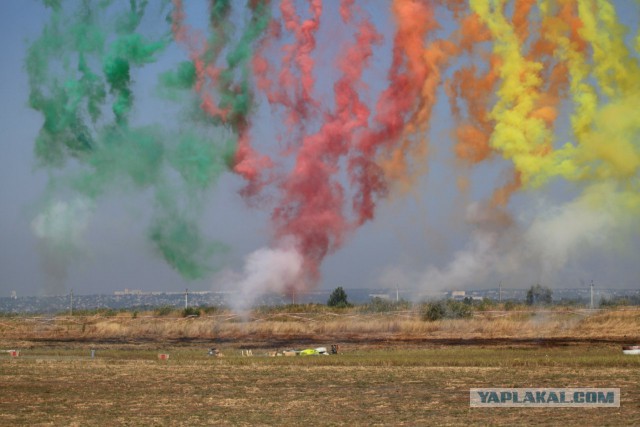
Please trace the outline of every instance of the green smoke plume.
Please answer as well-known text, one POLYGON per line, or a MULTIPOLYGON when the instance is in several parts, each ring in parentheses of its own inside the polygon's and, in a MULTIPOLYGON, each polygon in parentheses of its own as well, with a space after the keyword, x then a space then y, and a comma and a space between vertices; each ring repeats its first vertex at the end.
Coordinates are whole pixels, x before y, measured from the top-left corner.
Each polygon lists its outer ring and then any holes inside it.
POLYGON ((251 17, 236 45, 231 49, 226 58, 229 66, 221 73, 220 80, 221 96, 220 107, 229 110, 229 120, 234 128, 245 125, 253 103, 252 87, 250 81, 250 62, 253 50, 253 44, 264 34, 271 17, 270 10, 266 1, 259 1, 253 7, 251 17), (240 80, 235 82, 236 77, 240 80))
MULTIPOLYGON (((136 126, 133 117, 136 110, 135 81, 146 66, 157 61, 171 42, 170 19, 157 19, 170 16, 169 2, 129 1, 74 2, 44 1, 50 11, 50 19, 43 29, 41 36, 30 45, 26 61, 30 87, 29 106, 42 114, 43 124, 34 145, 38 165, 54 171, 58 184, 50 186, 67 194, 70 190, 92 207, 96 200, 108 192, 120 189, 155 193, 152 221, 147 233, 150 243, 163 258, 186 279, 199 279, 210 273, 214 264, 211 258, 225 250, 225 246, 206 237, 198 225, 204 194, 228 168, 235 149, 234 140, 227 137, 211 140, 212 131, 188 124, 189 130, 185 131, 176 123, 136 126), (143 21, 148 17, 156 34, 143 33, 143 21)), ((195 76, 194 65, 183 61, 175 71, 160 75, 160 84, 168 90, 186 91, 193 87, 195 76)), ((46 208, 46 222, 39 216, 37 231, 53 250, 78 243, 78 235, 71 239, 59 233, 44 233, 46 224, 57 224, 55 217, 60 210, 46 208)))

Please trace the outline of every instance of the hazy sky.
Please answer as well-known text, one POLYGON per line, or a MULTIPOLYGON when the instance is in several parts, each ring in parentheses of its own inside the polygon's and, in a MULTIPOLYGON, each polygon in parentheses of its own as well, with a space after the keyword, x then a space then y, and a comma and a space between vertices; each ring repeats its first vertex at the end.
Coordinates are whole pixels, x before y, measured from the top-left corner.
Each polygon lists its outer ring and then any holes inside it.
MULTIPOLYGON (((496 287, 499 280, 508 288, 524 288, 538 282, 553 287, 579 287, 592 280, 606 288, 640 288, 638 219, 622 226, 603 213, 607 208, 588 210, 576 198, 584 187, 558 180, 536 190, 525 189, 515 194, 507 207, 513 219, 512 231, 498 232, 477 227, 478 203, 486 200, 510 169, 510 164, 496 156, 464 172, 471 184, 468 193, 459 192, 456 182, 461 173, 453 156, 452 130, 455 126, 446 94, 440 86, 430 123, 428 169, 408 191, 394 191, 387 199, 379 203, 374 220, 347 234, 342 247, 323 261, 319 289, 399 286, 419 290, 496 287)), ((29 90, 24 61, 29 43, 38 37, 50 14, 39 1, 4 0, 0 21, 2 63, 0 75, 0 296, 51 293, 108 293, 125 288, 162 291, 213 290, 230 285, 229 277, 241 276, 246 257, 272 243, 271 209, 248 205, 238 193, 244 183, 240 177, 227 171, 207 193, 200 223, 205 233, 229 246, 229 251, 214 261, 221 272, 192 282, 184 279, 155 253, 145 235, 152 201, 149 192, 112 190, 97 200, 80 239, 78 252, 62 260, 51 255, 33 231, 33 221, 44 208, 49 171, 37 168, 33 145, 43 121, 41 115, 27 106, 29 90)), ((174 110, 155 97, 158 72, 174 62, 188 58, 183 48, 172 44, 150 68, 133 76, 136 99, 133 116, 140 123, 168 123, 179 119, 174 110)), ((365 75, 364 98, 373 109, 377 95, 385 87, 395 26, 385 2, 362 2, 385 41, 375 49, 370 69, 365 75)), ((331 22, 338 20, 336 4, 327 0, 318 36, 316 93, 323 99, 331 101, 333 58, 340 44, 331 22)), ((253 129, 258 145, 276 156, 283 127, 263 96, 259 98, 253 129)), ((629 0, 614 1, 622 23, 637 35, 640 7, 629 0)), ((556 126, 557 139, 570 138, 569 106, 563 105, 556 126)), ((196 26, 207 2, 189 1, 188 16, 196 26)), ((441 23, 447 33, 453 30, 451 18, 443 14, 441 23)), ((635 146, 637 151, 639 134, 636 127, 635 146)), ((446 79, 455 67, 445 72, 446 79)))

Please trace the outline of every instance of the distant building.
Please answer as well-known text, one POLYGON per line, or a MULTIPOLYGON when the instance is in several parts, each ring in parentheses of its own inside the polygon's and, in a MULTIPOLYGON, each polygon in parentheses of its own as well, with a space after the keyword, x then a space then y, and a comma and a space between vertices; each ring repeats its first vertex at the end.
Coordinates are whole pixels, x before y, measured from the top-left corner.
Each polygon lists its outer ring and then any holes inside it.
POLYGON ((451 294, 451 298, 455 300, 464 300, 466 296, 466 291, 452 291, 451 294))
POLYGON ((124 291, 116 291, 115 290, 114 295, 120 295, 118 296, 125 295, 143 295, 146 293, 141 290, 131 290, 127 288, 125 288, 124 291))

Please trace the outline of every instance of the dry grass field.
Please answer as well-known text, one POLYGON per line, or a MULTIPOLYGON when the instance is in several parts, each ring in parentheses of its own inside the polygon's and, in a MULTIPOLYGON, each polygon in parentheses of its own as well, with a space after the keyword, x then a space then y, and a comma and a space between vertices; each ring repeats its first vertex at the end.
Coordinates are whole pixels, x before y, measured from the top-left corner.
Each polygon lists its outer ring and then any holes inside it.
POLYGON ((444 319, 432 322, 421 320, 418 310, 363 313, 355 309, 337 310, 318 310, 317 305, 308 310, 290 311, 286 307, 258 311, 242 316, 227 312, 184 318, 177 312, 164 316, 156 316, 153 312, 143 313, 123 312, 108 316, 102 314, 67 316, 33 317, 0 317, 0 339, 11 346, 12 342, 19 346, 21 341, 152 342, 175 341, 199 341, 256 345, 277 345, 281 343, 341 341, 353 342, 414 343, 443 340, 542 340, 594 341, 624 343, 640 341, 640 308, 590 310, 569 308, 535 309, 508 311, 478 311, 469 319, 444 319))
POLYGON ((424 322, 414 313, 363 314, 353 311, 308 313, 260 312, 241 319, 227 312, 198 318, 152 317, 122 313, 115 317, 87 316, 40 318, 0 317, 0 349, 20 349, 19 358, 0 352, 0 425, 299 425, 304 424, 331 425, 640 425, 640 356, 626 356, 621 353, 621 343, 640 342, 640 311, 631 309, 588 312, 558 309, 542 312, 486 312, 469 319, 424 322), (469 408, 470 387, 612 387, 621 388, 621 408, 577 408, 469 408), (341 345, 341 355, 308 357, 266 357, 270 350, 335 344, 341 345), (206 350, 215 345, 225 357, 209 357, 206 350), (242 357, 241 350, 251 348, 254 357, 242 357), (169 360, 158 360, 158 353, 169 353, 169 360), (95 358, 91 358, 90 349, 96 349, 95 358))

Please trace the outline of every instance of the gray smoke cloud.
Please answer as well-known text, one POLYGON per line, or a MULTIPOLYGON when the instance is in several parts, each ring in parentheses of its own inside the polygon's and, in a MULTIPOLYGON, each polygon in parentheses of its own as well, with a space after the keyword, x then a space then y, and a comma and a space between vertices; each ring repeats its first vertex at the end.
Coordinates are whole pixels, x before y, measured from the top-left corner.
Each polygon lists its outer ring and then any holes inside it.
MULTIPOLYGON (((625 192, 613 191, 610 184, 599 184, 587 188, 580 197, 560 205, 540 202, 534 211, 516 221, 509 221, 508 216, 487 205, 472 203, 467 208, 466 221, 474 227, 468 242, 462 250, 456 252, 450 261, 443 266, 430 265, 421 271, 409 271, 394 265, 383 273, 382 283, 394 283, 408 289, 415 289, 424 295, 436 291, 487 287, 486 283, 495 283, 506 278, 511 287, 526 287, 539 281, 553 287, 566 278, 570 266, 579 264, 600 253, 616 252, 624 257, 624 242, 628 241, 629 234, 636 233, 630 211, 624 208, 625 192)), ((569 283, 575 283, 580 279, 574 276, 569 283)))
POLYGON ((79 197, 69 201, 55 200, 49 203, 42 212, 35 217, 31 223, 32 232, 39 240, 39 247, 42 257, 42 262, 48 278, 44 290, 46 294, 58 295, 66 292, 65 282, 68 276, 68 267, 74 258, 83 250, 83 238, 95 208, 89 199, 79 197))
POLYGON ((243 312, 247 310, 262 296, 269 293, 284 293, 293 288, 297 280, 301 280, 303 268, 303 258, 291 241, 285 241, 272 248, 261 248, 246 256, 242 273, 230 272, 223 273, 219 281, 224 288, 235 290, 231 302, 232 308, 237 312, 243 312))

